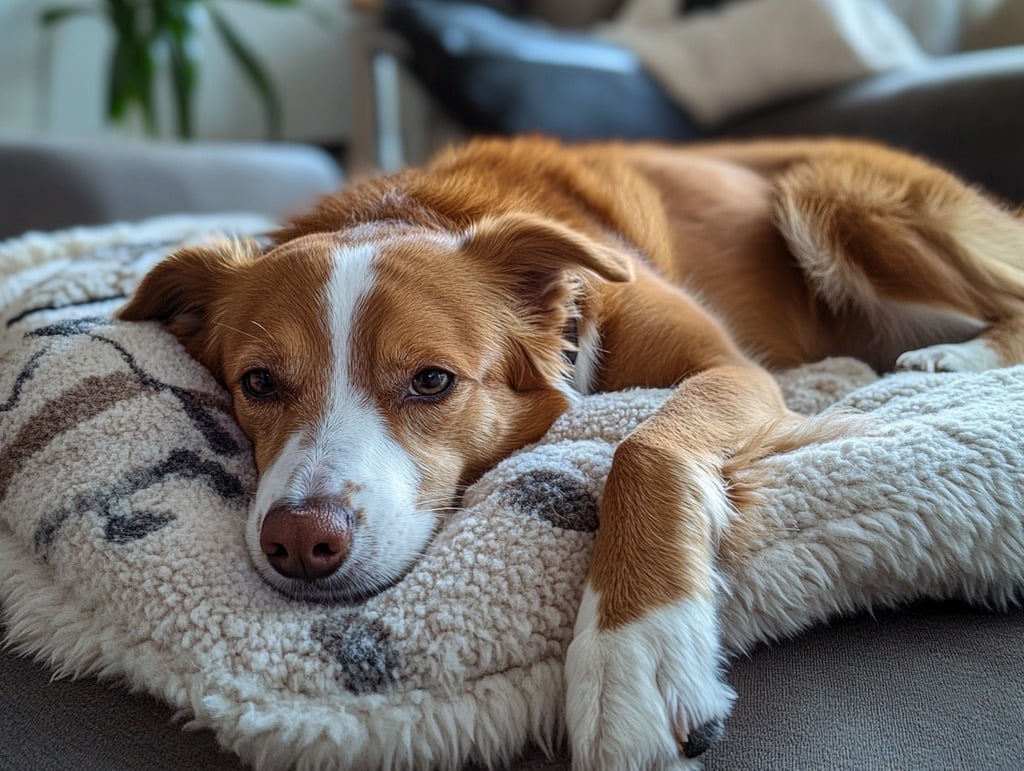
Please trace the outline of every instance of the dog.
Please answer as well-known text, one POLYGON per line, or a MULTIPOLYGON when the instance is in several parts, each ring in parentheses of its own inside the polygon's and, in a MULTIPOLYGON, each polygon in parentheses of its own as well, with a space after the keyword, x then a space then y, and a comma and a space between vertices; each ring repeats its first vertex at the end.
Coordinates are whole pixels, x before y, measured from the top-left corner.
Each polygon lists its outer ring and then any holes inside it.
POLYGON ((423 551, 467 485, 510 453, 539 439, 579 394, 644 386, 674 388, 663 407, 617 447, 600 505, 600 525, 566 666, 566 716, 576 768, 683 768, 716 740, 735 696, 721 675, 713 564, 722 537, 741 540, 757 508, 729 498, 723 478, 724 464, 770 451, 784 441, 813 441, 817 427, 787 409, 770 372, 831 356, 856 356, 880 370, 977 370, 1024 362, 1024 223, 1018 214, 924 160, 873 143, 839 139, 696 144, 683 147, 622 143, 567 146, 539 137, 478 140, 442 153, 426 166, 354 184, 284 226, 265 249, 247 241, 182 249, 152 269, 119 316, 126 320, 159 320, 230 390, 238 422, 250 439, 260 476, 245 534, 254 562, 268 583, 294 598, 355 603, 397 582, 423 551))

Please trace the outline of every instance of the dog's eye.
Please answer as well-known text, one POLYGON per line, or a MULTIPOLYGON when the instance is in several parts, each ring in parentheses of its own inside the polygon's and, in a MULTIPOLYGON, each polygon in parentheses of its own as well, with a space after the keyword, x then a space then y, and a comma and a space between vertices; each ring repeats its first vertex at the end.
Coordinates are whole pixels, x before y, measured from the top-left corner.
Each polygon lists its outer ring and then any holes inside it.
POLYGON ((240 382, 244 393, 249 399, 263 400, 271 398, 277 395, 277 385, 273 376, 270 372, 264 369, 256 369, 247 372, 243 375, 240 382))
POLYGON ((410 384, 409 395, 413 396, 430 397, 438 396, 446 392, 453 385, 455 378, 451 373, 437 368, 429 368, 421 371, 414 376, 410 384))

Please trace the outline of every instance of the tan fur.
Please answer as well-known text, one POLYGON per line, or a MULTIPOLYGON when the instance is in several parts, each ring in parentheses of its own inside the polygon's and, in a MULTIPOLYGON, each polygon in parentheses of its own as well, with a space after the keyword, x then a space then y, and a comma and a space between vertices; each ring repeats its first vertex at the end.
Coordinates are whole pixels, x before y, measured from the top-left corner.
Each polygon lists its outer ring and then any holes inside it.
MULTIPOLYGON (((153 272, 122 316, 161 319, 230 387, 244 366, 282 345, 298 347, 303 377, 315 379, 315 344, 302 337, 316 326, 314 304, 300 307, 326 269, 324 256, 339 239, 392 241, 379 265, 379 282, 358 327, 359 374, 395 435, 428 471, 424 498, 451 506, 458 489, 508 453, 540 436, 567 404, 559 382, 565 375, 563 332, 572 312, 599 332, 601 352, 593 385, 598 391, 643 386, 678 386, 666 405, 619 448, 608 480, 589 581, 601 593, 600 626, 614 628, 681 598, 708 594, 714 551, 724 533, 726 548, 742 553, 743 529, 708 513, 729 503, 713 487, 736 452, 747 458, 791 442, 812 441, 835 427, 805 423, 787 411, 769 370, 838 354, 859 356, 884 369, 904 350, 963 337, 969 322, 979 325, 1004 364, 1023 361, 1024 222, 945 172, 920 160, 876 145, 839 140, 697 145, 681 149, 654 145, 587 145, 569 148, 544 139, 478 141, 443 154, 427 167, 353 185, 280 230, 266 258, 254 259, 249 248, 186 251, 153 272), (430 406, 401 407, 394 397, 417 367, 442 364, 463 378, 453 396, 430 406), (295 319, 295 333, 263 350, 251 340, 253 296, 240 297, 233 281, 242 269, 259 272, 260 313, 295 319), (310 270, 293 275, 297 248, 312 258, 310 270), (282 273, 262 264, 289 255, 282 273)), ((239 420, 254 439, 261 468, 279 445, 272 438, 286 429, 239 410, 239 420)), ((302 414, 308 414, 329 384, 319 384, 302 414)))
POLYGON ((277 455, 291 431, 321 413, 329 387, 326 372, 316 366, 329 346, 321 320, 324 311, 315 298, 327 275, 325 258, 331 244, 308 238, 291 243, 273 255, 264 256, 250 243, 229 243, 210 248, 186 248, 157 266, 145 279, 120 316, 126 320, 156 319, 165 321, 194 357, 204 364, 232 393, 235 417, 252 442, 257 468, 263 471, 277 455), (264 367, 276 371, 292 403, 286 414, 241 398, 239 380, 247 370, 264 367), (300 252, 305 256, 296 264, 288 255, 300 252), (294 294, 278 292, 281 286, 289 286, 294 294), (296 361, 307 362, 313 366, 297 366, 296 361))

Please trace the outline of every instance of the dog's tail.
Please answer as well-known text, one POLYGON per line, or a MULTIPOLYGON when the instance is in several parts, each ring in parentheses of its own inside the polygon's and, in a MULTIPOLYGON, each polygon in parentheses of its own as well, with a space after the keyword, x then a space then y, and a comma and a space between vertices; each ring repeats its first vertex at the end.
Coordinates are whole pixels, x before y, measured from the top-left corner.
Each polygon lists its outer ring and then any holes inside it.
POLYGON ((1013 211, 971 190, 955 205, 944 211, 946 223, 936 223, 939 239, 948 239, 946 255, 966 278, 996 295, 1004 294, 1018 301, 1024 301, 1024 206, 1013 211))
POLYGON ((990 322, 1012 315, 1020 316, 1024 302, 1024 209, 1016 211, 958 180, 952 175, 921 160, 876 149, 858 154, 853 147, 850 154, 796 164, 776 180, 776 217, 780 231, 819 294, 838 311, 850 305, 871 311, 888 298, 908 302, 929 302, 990 322))

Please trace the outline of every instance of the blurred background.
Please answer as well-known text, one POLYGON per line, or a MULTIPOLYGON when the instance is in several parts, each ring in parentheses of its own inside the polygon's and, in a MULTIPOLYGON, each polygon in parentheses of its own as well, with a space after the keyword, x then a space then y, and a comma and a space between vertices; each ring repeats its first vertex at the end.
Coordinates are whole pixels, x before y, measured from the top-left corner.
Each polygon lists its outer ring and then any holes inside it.
MULTIPOLYGON (((0 0, 0 237, 165 215, 247 212, 282 218, 357 177, 420 162, 440 145, 473 134, 545 133, 571 140, 650 139, 684 142, 743 137, 835 134, 869 137, 929 156, 1008 202, 1024 201, 1024 0, 391 0, 0 0)), ((0 654, 0 688, 15 699, 0 721, 1 767, 41 769, 238 769, 239 762, 218 750, 208 732, 180 733, 165 705, 87 680, 54 684, 45 668, 6 652, 0 654)), ((918 702, 899 704, 898 715, 915 717, 897 732, 877 729, 895 702, 887 692, 851 711, 848 701, 810 722, 799 744, 821 764, 828 745, 844 760, 858 756, 863 738, 895 758, 902 743, 943 753, 950 738, 1003 759, 1019 756, 1021 725, 991 719, 991 730, 964 731, 960 713, 944 723, 931 708, 932 680, 921 677, 918 702)), ((845 649, 831 637, 789 665, 776 665, 778 684, 748 690, 810 694, 838 665, 845 649), (814 685, 793 686, 793 672, 814 685)), ((970 651, 964 676, 998 694, 1006 689, 999 657, 976 657, 966 630, 980 625, 973 617, 967 625, 942 626, 935 654, 960 663, 955 651, 970 651)), ((777 699, 767 699, 764 737, 778 739, 777 699)), ((565 769, 564 758, 548 762, 534 753, 531 769, 565 769)), ((0 255, 37 248, 46 236, 32 236, 0 255)), ((866 671, 875 672, 875 637, 860 658, 866 671)))
POLYGON ((546 133, 571 141, 591 139, 652 139, 678 141, 759 135, 848 134, 873 137, 932 157, 1007 199, 1024 200, 1020 142, 1024 119, 1024 1, 1015 0, 480 0, 1 0, 0 19, 0 236, 174 211, 253 210, 280 217, 355 176, 423 161, 437 146, 474 134, 546 133))
MULTIPOLYGON (((202 139, 229 140, 263 140, 266 134, 259 96, 219 35, 207 9, 217 9, 261 62, 280 96, 284 120, 284 138, 333 146, 342 143, 350 132, 350 85, 344 39, 350 20, 345 3, 338 0, 305 0, 301 3, 238 1, 180 4, 198 33, 188 43, 194 50, 198 80, 195 92, 195 137, 202 139)), ((105 0, 3 0, 0 4, 0 132, 7 134, 42 134, 54 136, 144 136, 144 125, 135 115, 121 125, 109 123, 106 110, 112 57, 119 37, 105 0), (42 19, 48 10, 93 8, 96 12, 73 13, 48 26, 42 19)), ((157 77, 161 136, 174 136, 173 96, 169 78, 157 77)), ((165 75, 170 54, 156 43, 152 55, 165 75)), ((149 3, 127 2, 143 8, 149 3)))

